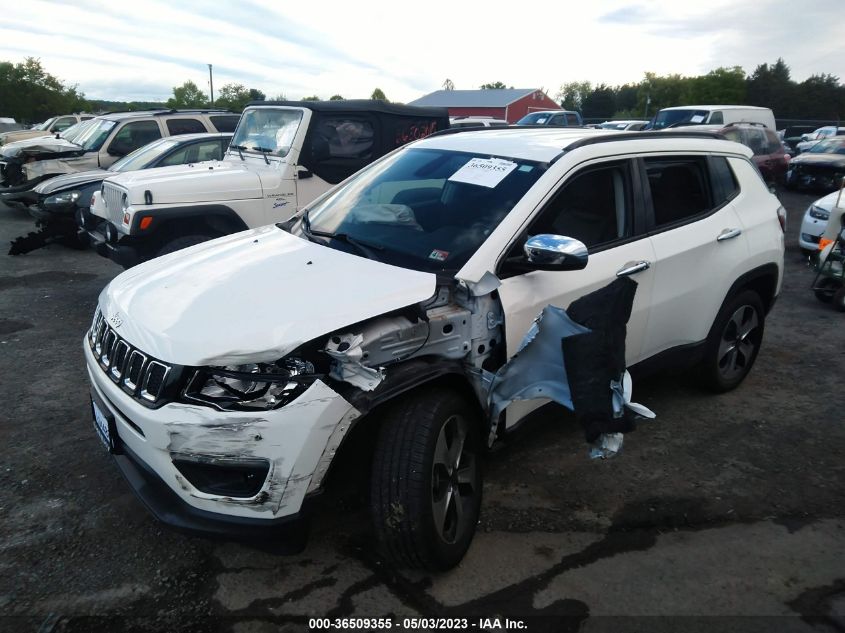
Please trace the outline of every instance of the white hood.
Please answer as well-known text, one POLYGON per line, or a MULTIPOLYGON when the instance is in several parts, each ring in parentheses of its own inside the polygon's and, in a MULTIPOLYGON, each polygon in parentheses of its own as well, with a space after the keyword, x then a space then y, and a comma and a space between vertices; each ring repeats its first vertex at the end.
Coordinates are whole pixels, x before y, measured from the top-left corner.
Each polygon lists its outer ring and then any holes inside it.
POLYGON ((119 322, 118 334, 143 351, 164 361, 186 366, 223 365, 276 360, 306 342, 362 320, 426 300, 435 293, 436 275, 391 266, 325 247, 294 236, 274 226, 267 226, 214 240, 146 262, 119 275, 101 292, 100 305, 107 320, 114 316, 112 324, 119 322))
POLYGON ((165 205, 259 198, 263 197, 261 181, 254 168, 248 168, 240 162, 227 161, 212 161, 134 171, 110 177, 108 182, 113 182, 129 191, 129 199, 132 204, 144 204, 144 191, 151 191, 154 205, 165 205))

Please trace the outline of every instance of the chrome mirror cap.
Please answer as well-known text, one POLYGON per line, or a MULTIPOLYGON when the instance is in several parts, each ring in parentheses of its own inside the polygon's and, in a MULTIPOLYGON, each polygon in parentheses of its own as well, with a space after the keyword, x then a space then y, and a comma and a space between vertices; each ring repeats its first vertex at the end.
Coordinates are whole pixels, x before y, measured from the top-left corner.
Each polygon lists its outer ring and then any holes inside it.
POLYGON ((588 249, 581 241, 569 237, 550 234, 541 234, 529 238, 524 245, 524 254, 529 263, 545 266, 560 266, 569 269, 583 269, 588 263, 588 249))

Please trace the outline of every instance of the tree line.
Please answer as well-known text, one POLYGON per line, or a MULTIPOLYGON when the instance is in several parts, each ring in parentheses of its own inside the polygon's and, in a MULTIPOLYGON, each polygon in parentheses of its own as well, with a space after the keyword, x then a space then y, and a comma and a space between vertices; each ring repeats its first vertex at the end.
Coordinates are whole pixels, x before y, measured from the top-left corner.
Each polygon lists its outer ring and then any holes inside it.
POLYGON ((611 86, 603 84, 593 85, 590 81, 571 82, 563 84, 556 96, 563 108, 580 111, 584 118, 650 118, 663 107, 703 104, 724 104, 762 106, 771 108, 779 119, 796 119, 838 121, 845 118, 845 88, 835 76, 828 74, 816 74, 801 82, 794 81, 786 63, 780 58, 773 64, 759 64, 750 76, 739 65, 731 68, 720 67, 703 75, 688 77, 677 74, 659 76, 648 72, 640 83, 611 86))

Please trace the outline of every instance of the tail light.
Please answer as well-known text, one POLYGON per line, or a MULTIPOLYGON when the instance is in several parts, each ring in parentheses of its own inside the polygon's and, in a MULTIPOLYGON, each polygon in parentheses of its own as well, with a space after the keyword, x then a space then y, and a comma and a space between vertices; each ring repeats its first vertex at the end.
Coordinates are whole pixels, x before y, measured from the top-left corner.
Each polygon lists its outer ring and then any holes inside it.
POLYGON ((782 230, 785 233, 787 217, 787 211, 782 205, 778 207, 777 212, 778 219, 782 230))

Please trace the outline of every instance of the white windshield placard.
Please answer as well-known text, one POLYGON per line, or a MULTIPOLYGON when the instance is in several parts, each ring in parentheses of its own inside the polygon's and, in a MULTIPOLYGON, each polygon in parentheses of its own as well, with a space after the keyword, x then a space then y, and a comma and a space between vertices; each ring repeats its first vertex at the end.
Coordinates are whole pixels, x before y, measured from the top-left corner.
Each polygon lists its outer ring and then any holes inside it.
POLYGON ((698 123, 702 123, 704 121, 705 117, 704 115, 695 115, 691 117, 690 122, 698 124, 698 123))
POLYGON ((490 188, 494 188, 509 174, 517 168, 517 163, 506 160, 494 158, 487 159, 473 158, 452 175, 448 180, 456 182, 460 182, 482 186, 490 188))

